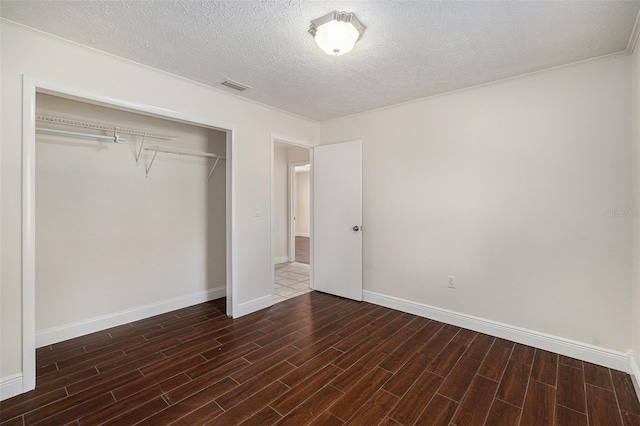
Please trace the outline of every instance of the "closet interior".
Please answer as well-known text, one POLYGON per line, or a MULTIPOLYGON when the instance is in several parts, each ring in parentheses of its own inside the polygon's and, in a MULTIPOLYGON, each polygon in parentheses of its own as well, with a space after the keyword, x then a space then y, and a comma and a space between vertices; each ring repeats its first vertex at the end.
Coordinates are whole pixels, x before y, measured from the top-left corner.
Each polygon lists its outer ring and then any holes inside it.
POLYGON ((36 345, 55 343, 46 337, 52 331, 109 318, 151 306, 183 300, 224 297, 226 289, 226 132, 38 93, 36 103, 36 345))

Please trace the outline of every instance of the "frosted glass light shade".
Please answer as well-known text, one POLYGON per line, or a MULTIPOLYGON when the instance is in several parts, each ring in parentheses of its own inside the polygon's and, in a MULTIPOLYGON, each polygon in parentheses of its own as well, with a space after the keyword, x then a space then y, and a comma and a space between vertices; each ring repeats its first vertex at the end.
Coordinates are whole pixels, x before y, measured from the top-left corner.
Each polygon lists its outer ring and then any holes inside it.
POLYGON ((332 20, 318 27, 316 31, 315 40, 318 46, 325 52, 330 55, 340 56, 352 50, 360 35, 357 29, 349 22, 344 22, 332 20))
POLYGON ((309 32, 313 35, 317 44, 323 51, 329 55, 338 56, 345 54, 352 50, 355 44, 363 34, 365 28, 358 20, 353 13, 333 11, 327 15, 312 21, 309 32))

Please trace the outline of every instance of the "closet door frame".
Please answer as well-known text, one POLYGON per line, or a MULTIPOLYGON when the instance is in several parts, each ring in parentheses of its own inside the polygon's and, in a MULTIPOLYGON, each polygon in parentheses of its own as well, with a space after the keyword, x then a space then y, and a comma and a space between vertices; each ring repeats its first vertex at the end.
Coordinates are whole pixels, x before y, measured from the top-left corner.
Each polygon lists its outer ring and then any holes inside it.
POLYGON ((35 389, 36 379, 35 299, 36 295, 35 210, 35 170, 36 138, 35 134, 36 94, 41 93, 126 111, 137 113, 168 120, 226 132, 226 259, 227 277, 226 281, 227 313, 232 318, 237 311, 237 256, 235 206, 235 174, 236 166, 235 143, 235 127, 230 125, 195 116, 150 105, 132 102, 72 87, 54 82, 23 75, 22 136, 22 381, 23 393, 35 389))

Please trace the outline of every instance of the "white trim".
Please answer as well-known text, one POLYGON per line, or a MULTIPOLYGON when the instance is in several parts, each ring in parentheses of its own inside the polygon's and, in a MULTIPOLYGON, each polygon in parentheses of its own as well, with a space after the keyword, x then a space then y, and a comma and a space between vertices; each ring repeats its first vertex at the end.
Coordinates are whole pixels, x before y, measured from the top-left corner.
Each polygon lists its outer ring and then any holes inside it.
POLYGON ((310 233, 308 233, 296 232, 295 235, 297 237, 310 237, 310 233))
POLYGON ((268 308, 274 304, 272 295, 268 295, 250 301, 239 304, 237 308, 237 314, 236 318, 253 313, 262 309, 268 308))
POLYGON ((636 362, 633 351, 629 350, 627 353, 628 370, 626 371, 630 374, 637 398, 640 400, 640 370, 636 362))
POLYGON ((205 291, 161 301, 130 309, 52 328, 37 332, 35 337, 36 348, 42 347, 77 337, 136 321, 153 316, 162 314, 194 305, 225 297, 226 293, 226 287, 219 287, 205 291))
POLYGON ((636 45, 639 37, 640 31, 640 9, 636 16, 636 18, 628 43, 626 51, 630 54, 633 54, 636 45))
POLYGON ((236 179, 237 161, 235 137, 235 130, 230 130, 226 132, 226 252, 226 313, 228 317, 234 318, 234 314, 237 308, 238 294, 238 284, 237 279, 238 263, 237 265, 238 255, 236 209, 236 179))
POLYGON ((23 377, 22 373, 17 373, 6 377, 0 378, 0 401, 2 401, 17 395, 21 394, 23 391, 23 377))
POLYGON ((36 381, 35 326, 35 315, 36 281, 35 274, 36 264, 35 241, 35 203, 36 199, 35 190, 35 119, 37 82, 31 77, 23 76, 23 99, 22 136, 23 140, 22 203, 22 334, 23 338, 22 359, 23 393, 35 389, 36 381))
POLYGON ((231 297, 227 302, 227 315, 233 318, 237 307, 237 276, 237 244, 235 194, 236 171, 235 144, 236 126, 213 121, 205 118, 150 105, 119 99, 104 95, 29 76, 23 74, 23 92, 22 137, 23 148, 22 179, 22 304, 22 372, 23 393, 35 389, 36 366, 35 361, 35 291, 36 287, 35 270, 35 124, 36 92, 49 94, 65 98, 142 114, 192 125, 225 131, 227 135, 226 171, 227 175, 227 221, 226 225, 227 247, 227 294, 231 297))
POLYGON ((275 258, 274 260, 274 264, 278 264, 285 263, 289 262, 289 256, 285 256, 280 256, 275 258))
MULTIPOLYGON (((320 122, 322 125, 362 116, 369 114, 422 102, 450 95, 482 88, 516 80, 530 78, 545 73, 559 71, 565 68, 575 67, 585 64, 597 63, 602 61, 611 60, 631 54, 628 50, 621 51, 596 57, 556 66, 500 79, 477 84, 427 96, 420 98, 368 110, 338 117, 328 119, 320 122)), ((321 146, 326 144, 321 142, 321 146)))
POLYGON ((628 371, 628 365, 627 354, 620 352, 552 335, 452 311, 377 293, 364 290, 363 295, 364 301, 443 322, 530 346, 622 371, 628 371))

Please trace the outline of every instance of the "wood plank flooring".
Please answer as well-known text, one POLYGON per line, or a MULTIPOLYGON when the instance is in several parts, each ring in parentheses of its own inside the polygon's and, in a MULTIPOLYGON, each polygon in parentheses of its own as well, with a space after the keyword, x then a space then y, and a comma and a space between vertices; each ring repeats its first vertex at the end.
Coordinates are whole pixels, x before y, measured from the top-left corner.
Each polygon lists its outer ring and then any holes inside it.
POLYGON ((310 264, 310 237, 305 237, 295 236, 295 261, 299 263, 310 264))
POLYGON ((344 425, 640 425, 640 408, 630 377, 624 373, 390 309, 312 292, 234 321, 224 316, 224 299, 194 306, 39 349, 37 351, 37 390, 0 403, 1 425, 95 425, 99 424, 190 425, 344 425))

